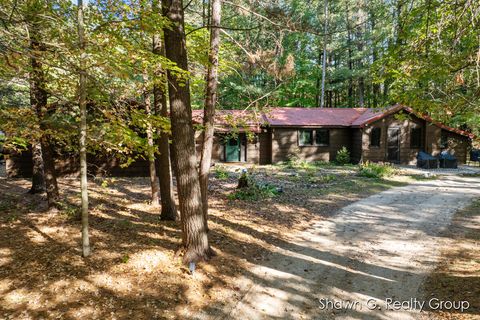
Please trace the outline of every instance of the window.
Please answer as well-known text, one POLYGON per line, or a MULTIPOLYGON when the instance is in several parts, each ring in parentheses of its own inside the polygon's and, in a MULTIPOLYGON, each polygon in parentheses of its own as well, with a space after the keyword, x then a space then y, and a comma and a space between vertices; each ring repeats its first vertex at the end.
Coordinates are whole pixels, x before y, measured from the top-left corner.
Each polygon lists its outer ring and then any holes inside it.
POLYGON ((327 129, 318 129, 317 128, 315 137, 316 137, 315 141, 316 145, 321 146, 329 146, 329 130, 327 129))
POLYGON ((300 146, 304 146, 313 145, 313 130, 299 130, 299 144, 300 146))
POLYGON ((298 131, 299 141, 299 146, 328 146, 329 144, 329 130, 327 129, 307 129, 305 130, 300 130, 298 131))
POLYGON ((372 128, 370 136, 370 146, 375 147, 380 147, 381 139, 381 128, 372 128))
POLYGON ((412 128, 410 132, 410 147, 413 148, 422 148, 422 128, 412 128))

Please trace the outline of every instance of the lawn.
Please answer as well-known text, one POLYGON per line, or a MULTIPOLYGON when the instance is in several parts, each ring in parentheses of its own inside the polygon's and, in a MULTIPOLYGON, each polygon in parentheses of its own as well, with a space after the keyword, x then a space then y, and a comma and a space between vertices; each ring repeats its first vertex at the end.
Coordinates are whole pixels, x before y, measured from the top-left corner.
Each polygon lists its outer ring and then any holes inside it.
POLYGON ((307 227, 316 220, 333 215, 340 208, 354 201, 394 186, 406 185, 414 179, 400 175, 382 179, 359 177, 357 167, 318 164, 302 166, 287 165, 254 167, 248 169, 254 183, 276 191, 254 199, 237 200, 233 197, 240 172, 239 168, 232 166, 217 167, 213 169, 210 190, 210 241, 217 254, 209 263, 200 264, 193 275, 173 256, 180 243, 180 226, 178 222, 160 222, 159 208, 148 203, 149 183, 148 178, 109 178, 90 182, 91 200, 91 239, 94 254, 86 260, 80 257, 79 184, 75 178, 62 178, 59 182, 65 205, 59 213, 47 213, 44 198, 38 195, 27 195, 29 180, 0 178, 0 317, 14 319, 62 318, 67 319, 187 319, 200 314, 221 315, 225 304, 239 300, 244 290, 239 279, 254 277, 249 271, 256 262, 267 258, 278 242, 287 241, 291 235, 307 227))

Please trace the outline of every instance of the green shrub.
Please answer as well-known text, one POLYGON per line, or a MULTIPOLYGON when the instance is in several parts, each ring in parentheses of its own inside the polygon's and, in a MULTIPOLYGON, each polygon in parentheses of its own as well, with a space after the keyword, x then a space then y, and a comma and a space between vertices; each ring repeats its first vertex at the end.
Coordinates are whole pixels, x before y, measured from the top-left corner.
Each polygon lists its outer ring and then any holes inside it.
POLYGON ((221 166, 215 166, 214 169, 214 173, 216 178, 221 180, 225 180, 229 178, 229 173, 226 169, 225 167, 221 166))
POLYGON ((364 177, 373 178, 381 178, 394 175, 397 173, 397 169, 392 165, 387 163, 374 163, 370 162, 366 162, 360 165, 359 175, 364 177))
POLYGON ((349 163, 350 163, 351 159, 350 157, 350 153, 346 147, 344 146, 337 152, 336 159, 336 163, 340 165, 345 165, 349 163))
POLYGON ((248 187, 238 189, 233 192, 226 197, 231 200, 243 200, 256 201, 260 200, 274 197, 278 195, 279 193, 278 189, 274 186, 269 184, 257 184, 249 174, 247 177, 248 181, 248 187))

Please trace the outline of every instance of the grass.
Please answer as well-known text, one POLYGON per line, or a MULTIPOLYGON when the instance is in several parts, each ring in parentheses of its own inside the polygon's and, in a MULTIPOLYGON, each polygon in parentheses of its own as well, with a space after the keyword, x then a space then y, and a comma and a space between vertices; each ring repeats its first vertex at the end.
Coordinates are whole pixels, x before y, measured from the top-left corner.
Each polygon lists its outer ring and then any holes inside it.
POLYGON ((380 178, 392 176, 396 174, 397 174, 398 170, 392 165, 387 163, 376 163, 370 162, 366 162, 359 165, 359 175, 364 177, 371 178, 380 178))
POLYGON ((217 179, 221 180, 225 180, 229 178, 229 173, 226 169, 225 167, 218 165, 214 167, 214 174, 217 179))

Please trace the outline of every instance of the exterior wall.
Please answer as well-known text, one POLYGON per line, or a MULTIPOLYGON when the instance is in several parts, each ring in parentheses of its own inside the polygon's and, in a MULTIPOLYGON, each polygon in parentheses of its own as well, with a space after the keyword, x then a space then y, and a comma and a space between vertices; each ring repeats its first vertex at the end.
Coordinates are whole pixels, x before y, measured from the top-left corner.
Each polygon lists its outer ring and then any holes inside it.
POLYGON ((388 128, 392 127, 396 127, 400 128, 399 144, 400 164, 408 164, 412 165, 416 164, 416 154, 423 149, 421 148, 411 148, 410 143, 410 133, 412 128, 423 127, 423 134, 425 138, 425 121, 414 116, 401 117, 399 120, 394 115, 390 115, 364 128, 362 138, 362 161, 383 162, 387 162, 387 136, 388 128), (370 135, 373 128, 381 128, 381 138, 379 147, 370 146, 370 135))
POLYGON ((426 142, 425 147, 426 145, 425 151, 435 156, 439 154, 441 151, 440 147, 441 139, 441 135, 442 129, 439 127, 435 125, 428 123, 426 125, 426 142))
POLYGON ((269 129, 264 132, 263 132, 258 135, 259 145, 259 164, 263 165, 272 163, 272 133, 271 129, 269 129))
MULTIPOLYGON (((240 132, 239 137, 241 140, 241 162, 251 163, 255 164, 259 164, 260 160, 260 152, 261 148, 260 141, 263 133, 255 134, 252 141, 247 141, 246 135, 240 132)), ((223 138, 224 138, 224 134, 215 134, 213 143, 212 158, 212 163, 219 162, 225 162, 225 150, 223 138)), ((200 133, 196 133, 195 140, 196 138, 196 151, 197 159, 200 160, 201 146, 201 137, 200 133)))
POLYGON ((459 163, 465 163, 466 161, 470 143, 468 138, 455 133, 444 130, 437 126, 426 122, 426 121, 412 115, 396 119, 394 114, 371 124, 363 129, 362 140, 362 161, 383 162, 387 162, 387 131, 389 127, 400 127, 400 164, 404 164, 415 165, 417 153, 422 149, 436 157, 443 150, 441 147, 441 137, 443 131, 449 138, 449 147, 445 150, 448 150, 457 157, 459 163), (411 148, 410 142, 410 138, 411 129, 415 127, 422 127, 424 148, 411 148), (371 130, 376 127, 381 128, 381 138, 380 147, 376 147, 370 146, 370 136, 371 130))
POLYGON ((362 161, 362 143, 363 129, 350 129, 350 133, 352 137, 351 148, 351 157, 352 163, 358 163, 362 161))
POLYGON ((272 163, 289 160, 288 159, 290 155, 295 155, 302 159, 309 161, 332 161, 335 159, 337 151, 341 149, 344 146, 351 150, 351 140, 350 129, 346 128, 328 128, 330 131, 330 140, 329 146, 299 146, 298 139, 298 130, 302 128, 274 128, 272 135, 272 163))
POLYGON ((459 164, 465 164, 471 147, 471 143, 468 138, 458 134, 444 130, 441 130, 441 134, 445 134, 448 139, 448 144, 446 148, 441 148, 440 144, 437 148, 443 151, 445 150, 454 155, 457 159, 459 164))
MULTIPOLYGON (((121 167, 121 163, 118 159, 99 156, 88 155, 87 161, 89 174, 97 176, 103 176, 107 175, 114 176, 149 176, 149 168, 148 161, 140 158, 136 160, 127 167, 121 167)), ((6 167, 7 177, 14 178, 22 177, 27 178, 32 176, 32 157, 30 151, 26 151, 19 154, 11 155, 7 155, 6 160, 6 167)), ((74 154, 63 154, 65 155, 55 157, 55 168, 58 176, 75 176, 79 175, 79 168, 78 155, 74 154)))

